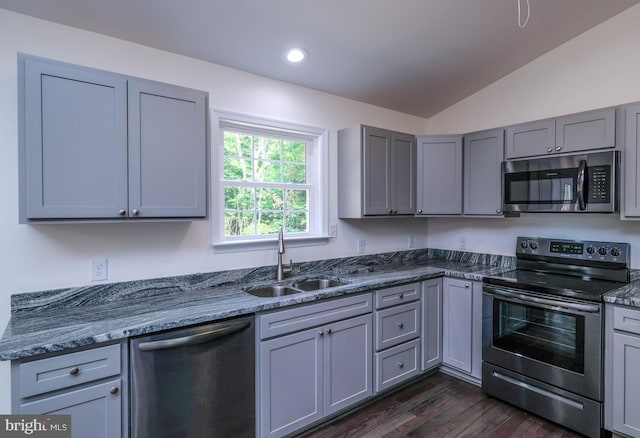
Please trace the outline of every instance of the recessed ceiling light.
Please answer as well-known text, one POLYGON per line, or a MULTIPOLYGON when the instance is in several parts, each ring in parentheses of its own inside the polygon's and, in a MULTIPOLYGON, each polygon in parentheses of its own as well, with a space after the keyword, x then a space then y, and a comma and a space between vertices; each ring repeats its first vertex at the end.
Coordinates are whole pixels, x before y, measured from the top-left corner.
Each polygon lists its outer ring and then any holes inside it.
POLYGON ((287 50, 284 55, 284 57, 288 62, 293 63, 299 63, 303 61, 307 56, 307 53, 305 49, 301 48, 294 48, 287 50))

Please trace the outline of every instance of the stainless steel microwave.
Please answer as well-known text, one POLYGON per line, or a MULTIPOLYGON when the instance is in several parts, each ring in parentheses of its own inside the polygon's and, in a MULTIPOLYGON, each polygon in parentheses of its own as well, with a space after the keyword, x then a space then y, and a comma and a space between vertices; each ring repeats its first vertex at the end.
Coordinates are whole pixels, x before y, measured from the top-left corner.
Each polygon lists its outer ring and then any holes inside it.
POLYGON ((619 151, 608 151, 502 162, 503 202, 504 213, 535 212, 616 212, 618 209, 619 151))

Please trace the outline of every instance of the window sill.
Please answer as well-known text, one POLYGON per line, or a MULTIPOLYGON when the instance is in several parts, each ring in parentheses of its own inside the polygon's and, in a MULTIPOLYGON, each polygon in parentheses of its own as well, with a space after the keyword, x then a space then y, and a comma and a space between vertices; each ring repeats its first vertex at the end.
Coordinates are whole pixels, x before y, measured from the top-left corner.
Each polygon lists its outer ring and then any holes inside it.
MULTIPOLYGON (((227 253, 247 251, 253 251, 277 249, 278 238, 258 240, 238 240, 219 243, 215 243, 212 245, 214 253, 227 253)), ((286 247, 296 248, 297 247, 318 246, 328 244, 330 236, 313 236, 311 237, 287 237, 284 239, 286 247)))

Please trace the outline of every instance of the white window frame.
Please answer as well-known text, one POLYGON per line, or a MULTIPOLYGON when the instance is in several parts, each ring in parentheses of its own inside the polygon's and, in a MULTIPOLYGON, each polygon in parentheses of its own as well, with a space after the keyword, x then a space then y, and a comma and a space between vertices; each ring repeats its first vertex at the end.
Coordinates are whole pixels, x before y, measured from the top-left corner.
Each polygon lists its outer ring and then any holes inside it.
POLYGON ((212 146, 211 159, 212 163, 211 192, 211 207, 210 214, 212 229, 212 244, 214 252, 228 252, 269 249, 273 249, 278 235, 224 237, 224 153, 223 126, 246 126, 252 131, 263 131, 265 135, 284 133, 293 137, 300 136, 311 139, 312 145, 308 148, 307 163, 307 174, 310 180, 310 193, 309 218, 310 224, 309 233, 285 235, 287 246, 309 246, 326 244, 328 240, 328 130, 326 129, 218 110, 211 110, 211 140, 212 146))

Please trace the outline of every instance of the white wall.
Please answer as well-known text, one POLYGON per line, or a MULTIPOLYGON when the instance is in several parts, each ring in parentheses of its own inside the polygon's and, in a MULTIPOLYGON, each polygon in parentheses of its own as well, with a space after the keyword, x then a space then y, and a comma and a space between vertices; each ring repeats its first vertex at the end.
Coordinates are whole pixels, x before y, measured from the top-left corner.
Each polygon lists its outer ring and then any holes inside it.
MULTIPOLYGON (((637 52, 640 45, 640 4, 631 8, 535 60, 466 99, 454 105, 429 119, 429 132, 435 134, 469 132, 631 102, 640 100, 640 57, 637 52)), ((632 266, 640 269, 640 222, 622 222, 617 215, 529 214, 520 218, 496 219, 433 219, 429 221, 429 247, 459 249, 461 236, 465 237, 468 250, 513 255, 515 250, 515 239, 518 235, 632 242, 632 266)))
MULTIPOLYGON (((121 281, 276 264, 276 250, 215 255, 210 248, 211 222, 143 224, 95 224, 30 226, 18 224, 17 51, 30 54, 208 91, 213 108, 330 129, 329 221, 338 224, 338 237, 326 245, 307 248, 287 248, 287 255, 293 262, 356 255, 356 240, 365 238, 367 253, 372 253, 407 249, 407 234, 416 235, 416 247, 425 247, 427 238, 426 220, 337 221, 336 152, 337 130, 354 124, 363 123, 408 132, 426 132, 426 120, 253 75, 111 38, 19 15, 0 9, 0 198, 3 207, 0 211, 0 240, 2 248, 0 263, 0 326, 4 328, 9 318, 9 296, 15 293, 84 285, 89 283, 89 262, 92 257, 109 257, 109 281, 121 281)), ((8 389, 0 392, 0 413, 10 412, 8 363, 1 363, 0 368, 0 387, 8 389)))

